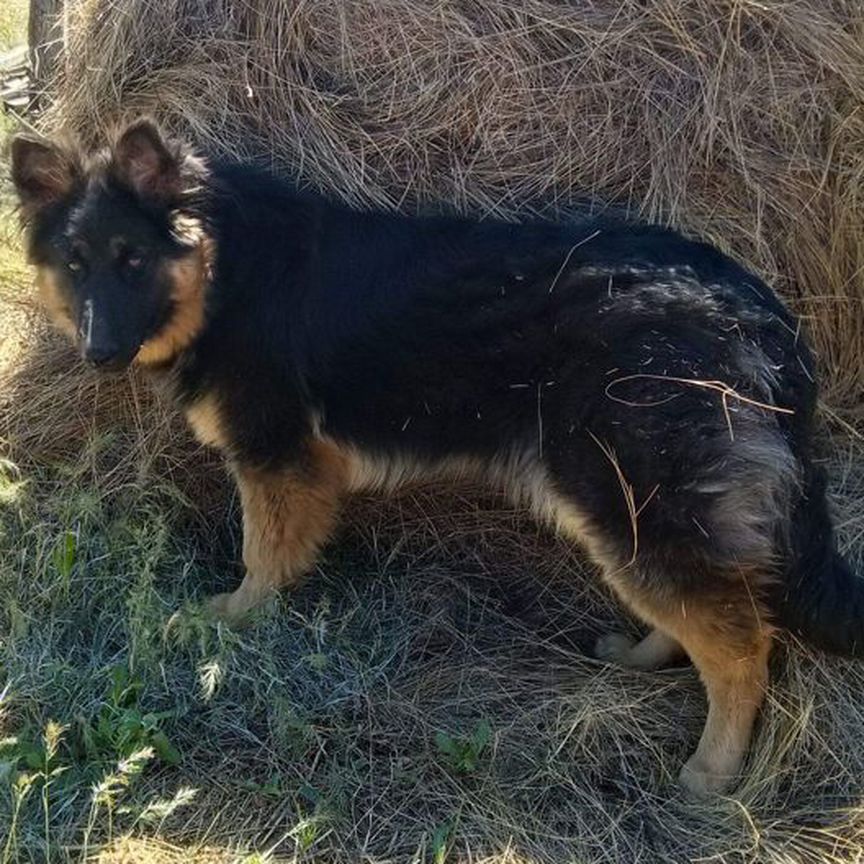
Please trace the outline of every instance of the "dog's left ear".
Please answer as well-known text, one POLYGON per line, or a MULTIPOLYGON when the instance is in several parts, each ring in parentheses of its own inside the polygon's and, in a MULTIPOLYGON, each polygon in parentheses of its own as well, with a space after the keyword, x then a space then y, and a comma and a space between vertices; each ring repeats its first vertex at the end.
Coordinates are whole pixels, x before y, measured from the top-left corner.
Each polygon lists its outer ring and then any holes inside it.
POLYGON ((60 200, 72 191, 79 173, 79 166, 73 153, 60 145, 44 139, 19 134, 12 140, 11 149, 12 179, 19 197, 25 218, 43 208, 60 200))
POLYGON ((140 196, 162 202, 170 199, 180 192, 181 181, 180 168, 177 155, 166 142, 159 128, 150 119, 141 119, 126 127, 118 139, 113 149, 113 161, 118 177, 140 196))

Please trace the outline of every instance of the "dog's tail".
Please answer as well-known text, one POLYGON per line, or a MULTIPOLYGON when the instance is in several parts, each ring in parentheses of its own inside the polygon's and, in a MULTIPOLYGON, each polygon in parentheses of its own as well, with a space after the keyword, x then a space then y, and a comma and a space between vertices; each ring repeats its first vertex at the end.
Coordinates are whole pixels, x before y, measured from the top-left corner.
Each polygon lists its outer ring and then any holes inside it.
POLYGON ((788 540, 791 564, 784 578, 776 585, 770 604, 779 624, 811 645, 834 654, 864 658, 864 579, 855 574, 836 549, 825 493, 825 474, 820 468, 810 467, 806 473, 803 494, 797 503, 793 514, 791 535, 788 540))

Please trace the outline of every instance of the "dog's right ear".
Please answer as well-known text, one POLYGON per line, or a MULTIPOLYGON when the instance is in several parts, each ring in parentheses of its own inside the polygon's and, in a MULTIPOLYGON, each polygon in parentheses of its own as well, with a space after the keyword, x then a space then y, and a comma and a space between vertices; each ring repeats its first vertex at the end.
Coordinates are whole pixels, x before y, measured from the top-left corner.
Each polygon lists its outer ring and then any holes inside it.
POLYGON ((118 175, 139 196, 158 201, 168 200, 179 192, 181 181, 180 168, 175 150, 168 143, 157 125, 148 118, 142 118, 133 122, 123 130, 114 146, 114 161, 118 175))
POLYGON ((19 197, 25 217, 60 199, 70 192, 79 172, 77 162, 69 152, 54 144, 41 139, 25 136, 15 136, 11 145, 12 179, 19 197))

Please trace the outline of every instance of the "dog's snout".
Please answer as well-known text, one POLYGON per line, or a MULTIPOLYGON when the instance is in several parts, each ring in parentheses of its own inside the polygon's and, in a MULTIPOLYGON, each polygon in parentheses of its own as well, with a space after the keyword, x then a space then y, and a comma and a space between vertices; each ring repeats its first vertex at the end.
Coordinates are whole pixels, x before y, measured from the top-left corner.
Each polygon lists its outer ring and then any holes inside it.
POLYGON ((105 320, 96 314, 92 300, 88 299, 83 306, 79 329, 79 335, 81 342, 81 348, 84 359, 93 366, 100 369, 110 369, 123 364, 119 363, 121 351, 119 343, 110 335, 110 328, 105 320))

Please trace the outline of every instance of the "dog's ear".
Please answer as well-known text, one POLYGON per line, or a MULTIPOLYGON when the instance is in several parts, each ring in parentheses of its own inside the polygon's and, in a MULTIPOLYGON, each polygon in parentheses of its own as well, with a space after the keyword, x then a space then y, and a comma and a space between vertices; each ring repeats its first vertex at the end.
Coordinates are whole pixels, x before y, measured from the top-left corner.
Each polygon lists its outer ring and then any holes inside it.
POLYGON ((19 135, 14 138, 11 145, 12 179, 20 200, 25 217, 62 198, 70 192, 80 173, 80 167, 74 155, 63 147, 42 139, 19 135))
POLYGON ((139 119, 125 128, 113 148, 113 161, 118 177, 141 197, 162 201, 170 199, 180 191, 180 168, 177 154, 172 151, 156 124, 148 119, 139 119))

